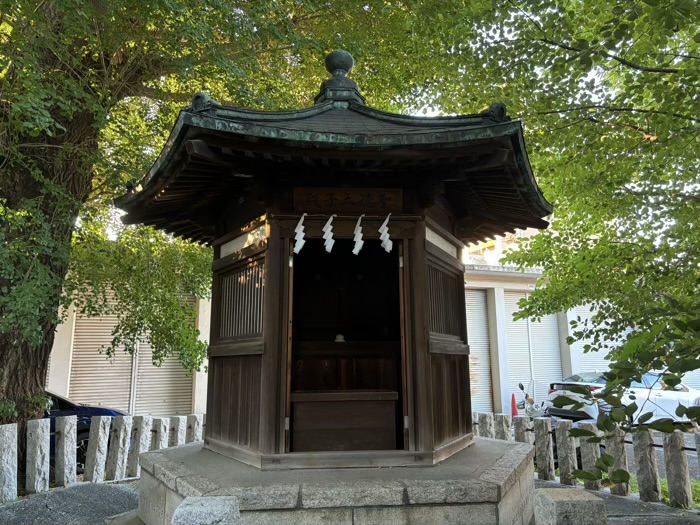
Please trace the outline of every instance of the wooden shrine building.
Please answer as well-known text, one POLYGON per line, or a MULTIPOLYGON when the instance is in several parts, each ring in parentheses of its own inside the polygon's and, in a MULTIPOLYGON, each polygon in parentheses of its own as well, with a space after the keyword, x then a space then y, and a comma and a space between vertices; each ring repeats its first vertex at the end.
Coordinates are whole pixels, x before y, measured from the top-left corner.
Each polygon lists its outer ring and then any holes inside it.
POLYGON ((275 114, 223 106, 200 93, 180 115, 163 152, 140 185, 116 201, 129 224, 142 223, 214 247, 212 315, 209 354, 209 382, 205 447, 261 469, 367 466, 433 465, 469 445, 472 439, 468 351, 461 252, 463 245, 519 228, 545 228, 552 209, 539 191, 528 160, 520 123, 509 120, 502 104, 475 115, 428 118, 385 113, 367 106, 355 82, 346 77, 354 63, 349 53, 338 51, 327 56, 326 66, 333 78, 324 82, 312 108, 275 114), (380 227, 386 222, 388 236, 380 236, 380 227))

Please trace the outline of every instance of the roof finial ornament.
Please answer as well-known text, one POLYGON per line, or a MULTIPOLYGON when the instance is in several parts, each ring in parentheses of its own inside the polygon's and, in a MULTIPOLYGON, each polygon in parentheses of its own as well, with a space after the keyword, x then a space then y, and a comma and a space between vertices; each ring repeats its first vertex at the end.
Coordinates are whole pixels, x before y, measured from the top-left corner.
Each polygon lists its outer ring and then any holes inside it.
POLYGON ((334 76, 332 78, 323 82, 320 92, 315 99, 316 104, 330 100, 335 101, 350 101, 365 105, 366 101, 362 96, 356 83, 347 77, 354 65, 354 60, 352 56, 349 52, 342 50, 336 50, 326 56, 325 61, 326 70, 334 76))
POLYGON ((342 50, 336 50, 326 56, 325 61, 326 68, 328 72, 335 76, 341 75, 343 76, 347 76, 354 66, 354 59, 349 52, 342 50))

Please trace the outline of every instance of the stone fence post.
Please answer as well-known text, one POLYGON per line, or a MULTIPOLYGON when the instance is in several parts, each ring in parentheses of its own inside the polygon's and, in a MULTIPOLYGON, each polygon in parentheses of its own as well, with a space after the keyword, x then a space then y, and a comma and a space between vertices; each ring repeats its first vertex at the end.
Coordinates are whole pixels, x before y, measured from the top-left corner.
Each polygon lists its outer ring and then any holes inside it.
POLYGON ((195 442, 202 441, 203 429, 203 418, 202 414, 195 414, 187 416, 187 422, 186 443, 190 443, 195 442))
POLYGON ((93 416, 91 422, 86 460, 85 470, 83 479, 86 481, 99 483, 104 481, 106 459, 108 448, 109 433, 112 419, 110 416, 93 416))
MULTIPOLYGON (((611 471, 622 470, 628 471, 627 453, 624 441, 625 437, 625 432, 618 427, 615 427, 613 435, 606 440, 606 453, 612 456, 615 460, 611 471)), ((628 496, 630 492, 629 483, 620 483, 613 485, 610 489, 611 493, 620 496, 628 496)))
POLYGON ((77 416, 56 417, 55 455, 54 478, 56 486, 68 486, 76 482, 77 444, 77 416))
POLYGON ((661 497, 660 481, 657 463, 656 452, 654 446, 654 431, 641 431, 633 433, 633 444, 634 456, 636 465, 640 499, 649 502, 659 502, 661 497))
POLYGON ((168 448, 168 438, 170 421, 169 418, 154 418, 153 421, 152 439, 151 443, 150 450, 158 450, 168 448))
POLYGON ((117 480, 124 479, 126 475, 127 457, 131 438, 132 416, 117 416, 114 419, 106 465, 106 472, 105 476, 107 480, 117 480))
POLYGON ((17 499, 17 472, 18 468, 17 459, 17 424, 7 424, 5 425, 0 425, 0 504, 17 499))
POLYGON ((478 413, 479 436, 486 438, 495 438, 494 419, 493 413, 478 413))
POLYGON ((168 446, 171 447, 176 447, 185 444, 186 436, 187 419, 186 416, 174 416, 170 418, 170 424, 168 446))
POLYGON ((551 420, 547 417, 536 417, 534 421, 536 458, 536 466, 538 470, 538 478, 542 480, 555 480, 555 475, 551 429, 551 420))
POLYGON ((532 438, 531 425, 531 421, 530 417, 526 416, 516 416, 513 418, 515 441, 518 442, 532 444, 533 440, 532 438))
POLYGON ((512 433, 512 417, 507 414, 495 414, 494 427, 495 425, 495 438, 497 439, 511 441, 513 440, 512 433))
POLYGON ((132 430, 131 446, 128 457, 126 477, 139 477, 140 473, 139 454, 149 451, 152 439, 152 426, 153 418, 150 416, 136 416, 133 421, 132 430))
MULTIPOLYGON (((580 448, 582 464, 582 470, 591 472, 600 457, 600 444, 596 442, 592 443, 587 440, 589 439, 583 436, 580 440, 580 448)), ((602 486, 601 482, 598 480, 584 480, 584 487, 589 490, 601 490, 602 486)), ((598 432, 597 426, 591 422, 580 422, 579 428, 590 431, 594 433, 598 432)))
POLYGON ((556 436, 558 465, 560 472, 560 483, 566 485, 576 485, 576 478, 573 477, 573 471, 578 468, 577 463, 575 438, 569 433, 573 426, 572 420, 558 420, 556 423, 556 436))
POLYGON ((26 482, 25 486, 28 493, 38 493, 48 491, 49 487, 50 469, 50 420, 46 418, 37 420, 31 420, 27 422, 26 446, 26 482))
POLYGON ((676 430, 672 433, 664 434, 664 458, 668 483, 670 505, 674 507, 690 509, 692 506, 692 498, 687 455, 683 449, 684 443, 684 435, 680 430, 676 430))

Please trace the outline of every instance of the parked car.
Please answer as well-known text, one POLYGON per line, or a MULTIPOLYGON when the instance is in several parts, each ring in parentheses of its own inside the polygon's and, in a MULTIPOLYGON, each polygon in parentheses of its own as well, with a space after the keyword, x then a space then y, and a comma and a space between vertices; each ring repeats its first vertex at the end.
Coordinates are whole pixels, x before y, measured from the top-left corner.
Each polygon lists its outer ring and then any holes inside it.
MULTIPOLYGON (((625 390, 622 398, 623 406, 636 402, 638 408, 634 415, 635 420, 642 414, 649 412, 653 414, 650 421, 663 418, 680 419, 675 412, 679 404, 686 406, 693 406, 700 405, 700 391, 683 384, 679 384, 675 387, 668 387, 663 383, 661 375, 653 373, 648 373, 643 375, 642 382, 633 382, 629 388, 625 390)), ((607 385, 603 372, 582 372, 566 378, 560 382, 550 384, 549 402, 547 409, 548 414, 556 417, 573 420, 596 419, 600 410, 608 411, 612 408, 603 401, 593 402, 587 400, 580 394, 572 392, 567 388, 574 385, 588 387, 593 392, 603 389, 607 385), (558 396, 564 396, 581 402, 585 405, 577 411, 573 411, 568 407, 558 408, 551 403, 558 396)))
POLYGON ((92 416, 114 416, 125 415, 124 413, 114 409, 98 406, 91 406, 75 402, 48 391, 45 393, 51 398, 51 406, 46 412, 45 417, 50 419, 50 429, 52 434, 51 445, 51 455, 53 455, 55 449, 53 435, 56 429, 56 418, 66 416, 77 416, 77 473, 82 473, 84 469, 89 437, 90 424, 92 416))

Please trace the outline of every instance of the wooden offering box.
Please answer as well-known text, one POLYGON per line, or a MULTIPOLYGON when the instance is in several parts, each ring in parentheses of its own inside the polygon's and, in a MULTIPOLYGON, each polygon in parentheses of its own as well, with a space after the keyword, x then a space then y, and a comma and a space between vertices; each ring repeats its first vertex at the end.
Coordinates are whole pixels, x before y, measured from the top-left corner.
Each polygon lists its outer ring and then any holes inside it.
POLYGON ((464 297, 464 267, 460 254, 465 245, 521 228, 544 227, 552 208, 539 191, 528 161, 521 124, 510 120, 502 103, 473 115, 428 118, 388 113, 368 107, 355 82, 348 78, 354 59, 346 52, 333 52, 325 61, 332 78, 324 82, 312 108, 274 113, 224 106, 199 93, 181 114, 162 153, 142 182, 116 202, 125 211, 124 222, 150 224, 171 234, 214 247, 207 417, 205 448, 261 469, 432 465, 466 448, 472 441, 468 337, 464 297))
POLYGON ((395 416, 398 393, 394 391, 351 390, 343 391, 297 392, 292 394, 292 446, 295 451, 303 452, 308 451, 392 450, 396 445, 395 416))

